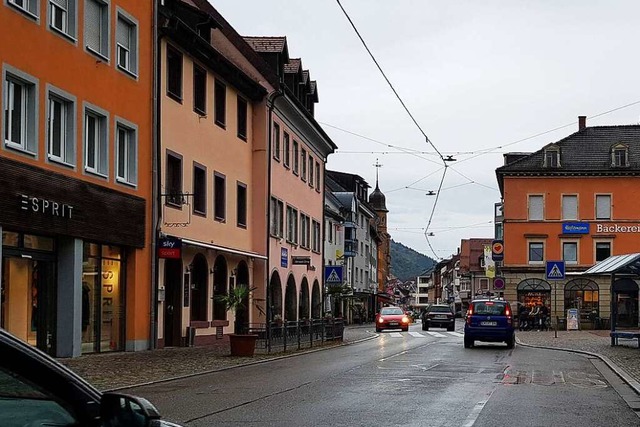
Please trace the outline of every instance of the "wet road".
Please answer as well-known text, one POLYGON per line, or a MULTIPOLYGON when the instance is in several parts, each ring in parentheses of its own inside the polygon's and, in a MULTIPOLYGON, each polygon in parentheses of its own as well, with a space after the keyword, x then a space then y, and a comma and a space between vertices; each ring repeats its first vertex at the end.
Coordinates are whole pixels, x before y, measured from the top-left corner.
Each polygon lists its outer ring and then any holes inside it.
POLYGON ((356 344, 185 379, 132 389, 156 404, 165 418, 190 426, 447 426, 494 426, 507 425, 530 426, 563 425, 598 426, 640 424, 640 419, 620 395, 633 399, 626 387, 596 360, 572 353, 517 347, 513 351, 500 344, 479 345, 471 349, 463 349, 461 333, 435 329, 427 332, 414 325, 409 332, 385 332, 375 339, 356 344))

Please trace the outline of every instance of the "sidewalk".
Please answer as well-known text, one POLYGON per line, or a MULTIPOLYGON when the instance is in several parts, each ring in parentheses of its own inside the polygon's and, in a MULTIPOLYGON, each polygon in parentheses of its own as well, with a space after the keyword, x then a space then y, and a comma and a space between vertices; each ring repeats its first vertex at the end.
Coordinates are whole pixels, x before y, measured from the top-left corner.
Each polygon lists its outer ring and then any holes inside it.
MULTIPOLYGON (((257 363, 276 358, 286 357, 306 351, 312 351, 337 345, 333 343, 311 349, 283 353, 257 354, 252 358, 234 357, 229 356, 228 337, 211 346, 168 348, 150 351, 97 354, 87 355, 72 359, 60 359, 61 362, 88 380, 101 390, 112 390, 151 382, 203 373, 241 365, 257 363)), ((517 343, 525 347, 534 347, 560 349, 593 355, 600 358, 622 377, 640 395, 640 351, 637 347, 637 340, 620 340, 622 345, 611 347, 609 333, 606 329, 592 331, 558 331, 555 339, 555 331, 516 331, 517 343)), ((348 344, 375 336, 373 323, 359 325, 349 325, 345 327, 343 344, 348 344)))

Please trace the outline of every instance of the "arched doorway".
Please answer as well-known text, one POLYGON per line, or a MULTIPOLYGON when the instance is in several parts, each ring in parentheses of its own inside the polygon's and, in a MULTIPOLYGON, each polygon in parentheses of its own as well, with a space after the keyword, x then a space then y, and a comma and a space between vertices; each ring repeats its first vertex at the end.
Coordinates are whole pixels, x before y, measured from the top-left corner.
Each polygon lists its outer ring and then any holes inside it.
POLYGON ((310 297, 308 281, 306 277, 302 280, 301 284, 299 300, 299 317, 301 318, 308 319, 310 316, 310 301, 309 297, 310 297))
POLYGON ((221 295, 226 295, 227 293, 228 272, 226 259, 222 256, 218 256, 215 261, 214 266, 214 283, 213 285, 214 289, 213 294, 214 298, 213 309, 213 320, 226 320, 227 316, 226 307, 224 303, 216 300, 215 297, 221 295))
POLYGON ((565 286, 564 297, 564 314, 569 309, 576 308, 579 314, 581 322, 590 322, 590 314, 594 312, 594 319, 599 316, 599 287, 593 280, 582 278, 570 280, 565 286))
POLYGON ((295 280, 293 275, 289 275, 287 282, 285 296, 285 319, 289 321, 293 321, 297 320, 297 296, 295 280))
MULTIPOLYGON (((181 259, 166 259, 164 266, 164 287, 165 291, 163 332, 164 346, 182 346, 182 320, 181 316, 183 304, 183 286, 188 286, 188 282, 183 283, 183 264, 181 259)), ((190 277, 185 274, 185 277, 190 277)))
POLYGON ((551 311, 551 287, 549 283, 541 279, 531 278, 521 281, 517 286, 517 292, 518 310, 523 306, 530 309, 538 305, 545 305, 550 313, 551 311))
MULTIPOLYGON (((240 261, 236 269, 236 286, 244 286, 250 289, 251 285, 249 275, 249 270, 247 265, 245 261, 240 261)), ((247 295, 243 302, 244 308, 238 310, 235 314, 239 320, 242 325, 249 325, 249 295, 247 295)))
POLYGON ((322 304, 320 288, 319 284, 317 280, 315 280, 313 285, 312 292, 311 306, 312 308, 312 318, 322 318, 322 304))
POLYGON ((638 285, 634 280, 627 278, 615 280, 612 286, 612 319, 616 328, 624 327, 631 328, 637 328, 638 324, 638 285))
POLYGON ((282 287, 279 274, 276 270, 272 275, 269 284, 269 295, 270 315, 270 320, 274 320, 278 315, 281 320, 283 318, 282 301, 282 287))
POLYGON ((194 258, 191 265, 191 299, 190 320, 195 321, 207 321, 208 287, 208 264, 206 259, 203 254, 198 253, 194 258))

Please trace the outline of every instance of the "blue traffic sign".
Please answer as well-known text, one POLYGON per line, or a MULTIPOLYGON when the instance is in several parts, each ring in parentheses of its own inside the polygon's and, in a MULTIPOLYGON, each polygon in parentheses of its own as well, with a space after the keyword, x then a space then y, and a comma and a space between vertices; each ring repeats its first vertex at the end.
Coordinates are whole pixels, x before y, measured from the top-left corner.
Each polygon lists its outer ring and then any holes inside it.
POLYGON ((565 261, 546 261, 546 276, 547 280, 565 280, 565 261))
POLYGON ((324 278, 326 284, 343 284, 343 266, 330 265, 324 267, 324 278))

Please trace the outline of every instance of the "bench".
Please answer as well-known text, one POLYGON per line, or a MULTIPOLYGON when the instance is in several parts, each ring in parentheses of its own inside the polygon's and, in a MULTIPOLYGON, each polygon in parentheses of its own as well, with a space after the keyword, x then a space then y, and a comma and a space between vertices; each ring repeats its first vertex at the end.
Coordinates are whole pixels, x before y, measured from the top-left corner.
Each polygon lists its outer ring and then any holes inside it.
POLYGON ((611 346, 619 345, 619 338, 626 339, 638 339, 638 346, 640 349, 640 331, 632 332, 634 331, 610 331, 611 342, 611 346))

